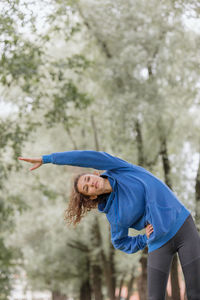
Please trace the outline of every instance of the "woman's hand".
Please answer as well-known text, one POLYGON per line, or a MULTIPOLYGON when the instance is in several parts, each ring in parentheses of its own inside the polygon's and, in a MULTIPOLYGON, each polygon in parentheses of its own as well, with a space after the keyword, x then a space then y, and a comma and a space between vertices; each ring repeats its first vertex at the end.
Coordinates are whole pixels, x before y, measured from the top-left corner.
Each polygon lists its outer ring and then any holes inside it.
POLYGON ((35 169, 40 167, 42 164, 42 158, 30 158, 18 157, 19 160, 21 160, 34 164, 32 168, 28 169, 31 171, 35 169))
POLYGON ((150 233, 151 234, 153 231, 153 226, 150 224, 148 224, 145 229, 146 231, 146 235, 149 240, 150 233))

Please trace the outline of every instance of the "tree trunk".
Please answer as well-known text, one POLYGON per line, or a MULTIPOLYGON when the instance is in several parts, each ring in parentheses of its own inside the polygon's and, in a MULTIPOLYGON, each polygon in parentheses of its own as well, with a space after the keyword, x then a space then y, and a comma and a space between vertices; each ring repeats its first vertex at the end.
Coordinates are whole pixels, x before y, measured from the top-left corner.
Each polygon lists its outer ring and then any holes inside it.
MULTIPOLYGON (((147 254, 148 250, 147 247, 142 251, 142 255, 140 259, 141 267, 141 274, 137 281, 138 290, 139 294, 140 300, 147 299, 147 254)), ((144 150, 142 134, 141 125, 138 119, 135 123, 135 128, 137 135, 136 137, 138 154, 138 164, 141 166, 145 166, 144 150)))
POLYGON ((115 271, 115 267, 114 260, 115 250, 111 242, 110 241, 109 248, 109 255, 108 259, 106 263, 107 267, 107 272, 108 272, 106 276, 106 280, 108 285, 108 295, 110 299, 111 300, 116 300, 115 294, 116 284, 115 271))
POLYGON ((92 298, 91 285, 90 287, 89 277, 88 280, 84 281, 81 286, 80 291, 80 300, 91 300, 92 298))
POLYGON ((94 117, 95 116, 91 115, 91 122, 93 130, 94 135, 95 147, 96 151, 100 151, 99 141, 98 140, 98 136, 97 132, 96 123, 94 119, 94 117))
POLYGON ((102 40, 102 39, 98 34, 93 32, 93 26, 92 21, 90 25, 88 18, 84 16, 84 13, 81 7, 80 3, 77 4, 77 8, 79 12, 79 13, 82 18, 85 25, 88 29, 89 31, 96 40, 103 52, 107 59, 108 57, 108 59, 112 58, 112 56, 107 44, 106 43, 106 42, 102 40))
POLYGON ((74 150, 77 150, 78 148, 77 144, 76 143, 76 139, 74 139, 73 134, 71 132, 70 128, 67 126, 69 125, 65 126, 65 128, 68 134, 70 140, 71 140, 73 147, 74 150))
MULTIPOLYGON (((108 259, 107 259, 103 249, 99 223, 97 216, 95 219, 94 225, 92 228, 92 238, 93 248, 97 248, 101 245, 99 254, 97 254, 101 257, 102 263, 103 272, 104 272, 105 281, 107 288, 108 298, 109 296, 110 300, 115 300, 115 291, 116 283, 115 276, 114 255, 114 249, 110 241, 110 248, 109 255, 108 259)), ((101 277, 102 271, 101 267, 96 265, 95 268, 99 268, 99 272, 98 276, 99 280, 98 285, 93 276, 93 280, 96 282, 93 281, 93 283, 97 289, 95 293, 96 293, 96 297, 102 297, 102 298, 95 298, 95 300, 98 299, 103 299, 102 290, 101 283, 101 277)), ((93 115, 91 115, 91 122, 94 136, 94 140, 96 152, 100 150, 98 135, 98 133, 93 115)))
POLYGON ((137 281, 137 283, 139 295, 140 300, 148 299, 147 298, 147 253, 148 251, 147 246, 143 251, 142 255, 140 259, 141 267, 141 274, 137 281))
POLYGON ((52 300, 67 300, 67 296, 63 294, 62 294, 58 291, 53 291, 52 294, 52 300))
POLYGON ((107 288, 107 292, 109 300, 116 300, 115 295, 115 281, 116 283, 115 276, 115 269, 114 262, 112 256, 113 255, 110 255, 111 261, 106 259, 105 255, 104 253, 103 265, 104 271, 104 275, 107 288))
POLYGON ((121 298, 121 294, 124 281, 125 274, 124 273, 120 280, 119 287, 119 292, 117 300, 120 300, 121 298))
POLYGON ((139 120, 136 120, 135 125, 135 129, 137 134, 136 135, 137 146, 138 160, 138 165, 143 166, 144 166, 144 154, 143 143, 141 127, 139 120))
POLYGON ((94 299, 97 300, 103 300, 102 289, 102 277, 101 279, 102 272, 101 268, 97 265, 93 265, 92 268, 92 281, 93 287, 94 299))
POLYGON ((128 283, 128 293, 126 299, 126 300, 130 300, 131 294, 132 296, 133 289, 133 285, 135 277, 132 271, 131 277, 128 283))
POLYGON ((86 260, 87 272, 85 280, 82 281, 82 284, 80 288, 80 300, 92 300, 92 291, 90 281, 90 253, 88 250, 88 256, 87 254, 86 260))
MULTIPOLYGON (((114 249, 110 241, 110 246, 108 260, 105 254, 102 246, 100 247, 100 251, 98 255, 98 260, 102 261, 102 267, 107 288, 107 290, 108 296, 110 300, 115 300, 115 295, 116 281, 115 274, 114 255, 114 249), (100 256, 101 259, 99 259, 100 256)), ((98 245, 102 245, 102 242, 100 230, 97 216, 91 230, 93 231, 92 237, 93 236, 94 238, 95 235, 95 240, 91 241, 93 244, 93 246, 98 247, 100 246, 98 245), (95 245, 96 242, 96 246, 95 245)), ((100 268, 98 272, 101 272, 100 268)), ((94 264, 94 261, 91 263, 94 264)), ((100 290, 100 285, 99 288, 100 290)))
MULTIPOLYGON (((109 250, 108 260, 103 250, 103 248, 101 252, 102 262, 105 280, 105 282, 107 286, 107 292, 109 300, 116 300, 115 294, 116 284, 115 272, 114 255, 114 248, 111 242, 109 244, 110 247, 109 250)), ((109 234, 110 236, 110 231, 109 234)))
POLYGON ((199 161, 198 170, 197 172, 195 188, 195 195, 196 205, 196 209, 195 220, 198 231, 200 234, 200 158, 199 161))
POLYGON ((103 299, 102 290, 102 269, 100 264, 99 253, 100 252, 96 253, 96 249, 100 247, 102 248, 102 242, 99 225, 97 216, 94 218, 94 222, 89 231, 90 233, 91 238, 90 241, 90 247, 92 248, 90 257, 91 263, 92 277, 92 281, 93 289, 95 300, 101 300, 103 299))
MULTIPOLYGON (((160 152, 162 159, 164 174, 165 178, 165 182, 169 187, 172 191, 172 185, 170 176, 170 172, 171 168, 170 163, 168 156, 167 146, 166 137, 162 135, 160 135, 161 146, 161 150, 160 152)), ((172 295, 172 299, 175 300, 180 300, 180 287, 178 279, 178 263, 177 254, 173 258, 171 272, 171 277, 172 295)))
MULTIPOLYGON (((93 241, 95 249, 96 248, 98 248, 101 244, 99 256, 100 256, 102 260, 102 264, 105 280, 105 284, 106 282, 108 296, 110 300, 116 300, 115 295, 116 281, 115 274, 114 253, 114 248, 110 241, 108 260, 104 252, 102 244, 102 240, 98 220, 98 218, 95 218, 95 220, 93 228, 93 235, 91 236, 95 237, 95 241, 93 241)), ((91 116, 91 122, 93 130, 94 135, 94 139, 96 151, 99 151, 100 149, 99 145, 98 132, 96 128, 96 124, 93 116, 91 116)), ((110 235, 110 231, 109 234, 110 239, 111 239, 110 235)), ((100 290, 99 293, 97 294, 100 294, 100 290)))
POLYGON ((163 168, 164 172, 165 182, 171 190, 172 188, 172 184, 170 176, 171 169, 170 162, 168 157, 168 153, 167 148, 166 138, 162 136, 161 138, 160 136, 161 144, 161 150, 160 152, 162 159, 163 168))

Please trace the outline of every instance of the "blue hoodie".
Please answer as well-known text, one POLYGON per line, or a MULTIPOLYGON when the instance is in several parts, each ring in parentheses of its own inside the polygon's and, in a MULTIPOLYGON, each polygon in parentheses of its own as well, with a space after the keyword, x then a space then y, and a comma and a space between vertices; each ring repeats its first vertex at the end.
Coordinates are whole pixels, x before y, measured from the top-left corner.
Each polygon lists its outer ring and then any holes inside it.
POLYGON ((175 235, 182 225, 190 213, 166 184, 142 167, 131 164, 117 157, 115 157, 105 152, 75 150, 75 151, 60 152, 42 156, 43 163, 51 163, 59 165, 68 165, 92 168, 100 170, 107 170, 100 176, 107 177, 112 187, 112 191, 105 202, 98 204, 98 211, 105 213, 110 224, 111 234, 111 239, 113 246, 117 249, 129 254, 144 249, 147 245, 149 253, 159 248, 175 235), (133 228, 137 230, 141 230, 145 228, 148 223, 153 225, 154 230, 148 240, 146 235, 129 236, 128 233, 129 228, 133 228))

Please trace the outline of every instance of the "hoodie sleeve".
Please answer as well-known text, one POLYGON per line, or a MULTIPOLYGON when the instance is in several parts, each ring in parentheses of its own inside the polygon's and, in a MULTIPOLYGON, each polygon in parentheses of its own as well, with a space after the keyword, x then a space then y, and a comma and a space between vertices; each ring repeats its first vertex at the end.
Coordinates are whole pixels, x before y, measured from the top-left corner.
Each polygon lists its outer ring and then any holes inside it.
POLYGON ((129 167, 133 166, 129 163, 117 157, 115 157, 105 152, 96 151, 90 150, 73 150, 75 151, 70 151, 53 153, 49 155, 43 155, 42 158, 43 164, 50 163, 56 164, 59 165, 68 165, 84 167, 92 168, 102 170, 109 170, 124 167, 129 167))
POLYGON ((128 236, 128 228, 125 228, 115 224, 111 224, 111 241, 114 247, 117 249, 129 254, 134 253, 145 248, 147 244, 147 238, 146 234, 142 235, 132 236, 128 236))
POLYGON ((147 224, 146 219, 144 213, 141 218, 130 227, 133 228, 137 230, 141 230, 145 228, 147 224))

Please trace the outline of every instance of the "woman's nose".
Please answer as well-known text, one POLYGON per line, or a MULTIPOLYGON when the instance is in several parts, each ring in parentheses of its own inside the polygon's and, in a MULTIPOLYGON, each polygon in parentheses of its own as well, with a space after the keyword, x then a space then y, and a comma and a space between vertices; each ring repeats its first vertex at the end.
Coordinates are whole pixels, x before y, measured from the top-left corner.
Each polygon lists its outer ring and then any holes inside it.
POLYGON ((94 182, 92 182, 91 184, 92 188, 94 186, 94 182))

